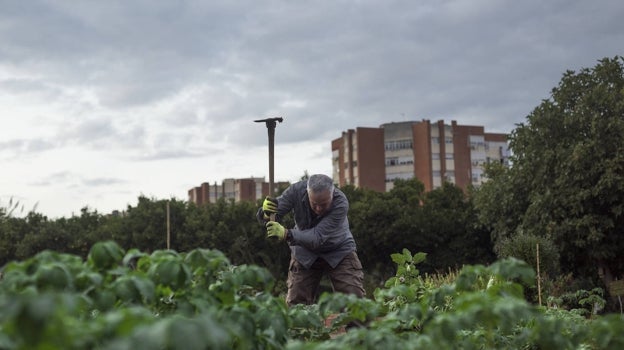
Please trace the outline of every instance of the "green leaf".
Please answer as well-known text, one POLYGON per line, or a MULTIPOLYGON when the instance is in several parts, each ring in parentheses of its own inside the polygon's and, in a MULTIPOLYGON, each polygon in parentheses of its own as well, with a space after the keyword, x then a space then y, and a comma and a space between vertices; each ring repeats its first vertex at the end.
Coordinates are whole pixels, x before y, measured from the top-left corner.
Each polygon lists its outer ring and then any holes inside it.
POLYGON ((154 301, 155 293, 155 284, 148 278, 133 274, 128 274, 118 278, 113 282, 112 287, 115 293, 120 300, 125 303, 144 303, 149 304, 154 301))
POLYGON ((147 256, 147 254, 142 252, 135 248, 128 250, 123 258, 122 262, 124 266, 136 268, 138 260, 142 257, 147 256))
POLYGON ((393 253, 395 254, 391 254, 391 257, 392 261, 398 265, 402 265, 406 263, 406 259, 404 255, 399 253, 393 253))
POLYGON ((152 278, 155 283, 168 286, 175 290, 182 288, 188 283, 190 282, 190 272, 188 267, 179 260, 168 259, 170 260, 159 261, 155 262, 150 268, 148 275, 152 278))
POLYGON ((405 262, 411 263, 413 260, 412 254, 411 253, 408 249, 404 248, 402 251, 402 253, 405 259, 405 262))
POLYGON ((423 262, 426 260, 427 254, 428 253, 420 252, 413 256, 413 262, 414 264, 418 264, 423 262))
POLYGON ((65 266, 59 263, 50 263, 39 266, 35 275, 37 287, 41 290, 51 289, 58 290, 72 290, 74 286, 73 283, 73 278, 65 266))
POLYGON ((93 245, 88 256, 88 263, 98 270, 107 270, 120 264, 124 256, 124 252, 118 244, 113 241, 107 241, 103 242, 98 242, 93 245))

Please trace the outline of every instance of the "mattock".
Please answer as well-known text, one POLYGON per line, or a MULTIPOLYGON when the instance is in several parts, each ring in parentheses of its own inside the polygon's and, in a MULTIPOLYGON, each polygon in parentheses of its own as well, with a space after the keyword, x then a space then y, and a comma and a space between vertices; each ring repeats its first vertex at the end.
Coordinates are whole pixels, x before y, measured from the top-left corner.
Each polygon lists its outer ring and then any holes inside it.
MULTIPOLYGON (((275 195, 274 190, 274 141, 275 129, 278 122, 283 122, 283 117, 277 117, 275 118, 270 118, 253 121, 256 122, 265 122, 268 130, 269 154, 269 196, 273 197, 275 195)), ((275 222, 275 214, 270 214, 270 220, 275 222)))

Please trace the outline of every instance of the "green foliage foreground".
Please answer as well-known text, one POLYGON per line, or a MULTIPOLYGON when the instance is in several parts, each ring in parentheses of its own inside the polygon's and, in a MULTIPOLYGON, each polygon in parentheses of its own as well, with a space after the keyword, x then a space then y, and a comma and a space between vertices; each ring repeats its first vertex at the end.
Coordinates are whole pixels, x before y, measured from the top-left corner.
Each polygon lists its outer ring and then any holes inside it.
POLYGON ((134 249, 124 251, 113 241, 93 245, 86 261, 77 256, 45 251, 25 261, 9 263, 4 269, 0 289, 0 349, 204 349, 429 349, 433 348, 488 349, 494 348, 605 349, 624 347, 624 319, 619 315, 599 316, 591 320, 563 310, 545 310, 525 302, 522 286, 534 280, 534 271, 523 262, 513 259, 499 261, 489 266, 468 266, 460 271, 454 283, 434 287, 424 282, 415 266, 425 258, 422 254, 413 255, 406 250, 391 257, 399 266, 396 276, 374 292, 374 299, 360 299, 340 294, 324 294, 316 305, 287 308, 282 297, 271 295, 274 279, 265 268, 247 265, 235 266, 218 250, 196 249, 184 254, 162 250, 147 254, 134 249), (339 334, 335 331, 354 321, 367 325, 339 334), (328 326, 325 321, 331 315, 338 315, 328 326))

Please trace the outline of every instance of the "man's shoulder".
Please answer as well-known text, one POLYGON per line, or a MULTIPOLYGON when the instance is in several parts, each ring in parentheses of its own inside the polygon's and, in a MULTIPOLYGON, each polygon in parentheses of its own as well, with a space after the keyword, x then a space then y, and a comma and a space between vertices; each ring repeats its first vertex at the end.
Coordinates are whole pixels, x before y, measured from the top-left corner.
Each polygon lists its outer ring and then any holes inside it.
POLYGON ((291 185, 291 188, 298 192, 302 191, 306 191, 307 187, 307 181, 303 180, 296 182, 291 185))
POLYGON ((338 205, 343 206, 349 206, 349 202, 347 197, 346 196, 341 190, 336 187, 334 187, 333 201, 338 205))
POLYGON ((293 197, 300 197, 301 195, 306 193, 307 183, 306 181, 299 181, 292 184, 286 189, 282 195, 290 198, 293 197))
POLYGON ((338 196, 347 200, 347 198, 345 194, 339 188, 335 186, 334 189, 334 196, 338 196))

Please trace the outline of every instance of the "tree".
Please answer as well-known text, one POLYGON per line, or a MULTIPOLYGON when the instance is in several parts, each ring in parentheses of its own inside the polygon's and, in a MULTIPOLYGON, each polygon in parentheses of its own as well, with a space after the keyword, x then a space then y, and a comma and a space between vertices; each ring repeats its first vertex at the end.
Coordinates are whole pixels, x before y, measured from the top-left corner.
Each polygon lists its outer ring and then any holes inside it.
POLYGON ((86 258, 91 247, 94 243, 101 239, 100 234, 100 230, 104 217, 95 210, 91 211, 88 207, 83 207, 80 211, 80 216, 74 215, 68 218, 63 217, 49 223, 60 233, 61 237, 55 237, 56 244, 46 247, 49 249, 77 255, 86 258))
POLYGON ((405 248, 414 252, 423 252, 429 254, 421 267, 424 272, 444 271, 470 263, 487 263, 493 260, 489 231, 479 224, 474 206, 470 198, 457 186, 447 183, 440 188, 429 192, 425 192, 423 183, 416 179, 396 180, 392 190, 386 193, 380 193, 365 189, 357 189, 352 186, 346 186, 342 188, 350 201, 349 221, 358 246, 358 252, 365 270, 386 277, 394 273, 391 255, 405 248))
POLYGON ((486 264, 495 260, 490 237, 490 232, 483 226, 478 224, 478 219, 471 197, 465 194, 462 189, 451 183, 445 181, 442 186, 426 193, 423 202, 422 234, 429 253, 425 262, 437 271, 446 271, 449 267, 458 269, 467 264, 486 264))
POLYGON ((566 72, 557 87, 553 88, 550 98, 545 100, 528 115, 525 123, 520 123, 510 136, 511 159, 512 167, 507 170, 491 168, 487 174, 491 177, 476 193, 480 218, 492 229, 495 243, 510 242, 512 237, 519 234, 545 238, 560 249, 561 268, 582 277, 597 276, 597 267, 602 270, 606 282, 624 272, 623 254, 624 245, 624 136, 624 58, 617 57, 601 59, 595 67, 566 72))
POLYGON ((365 270, 370 271, 374 270, 389 276, 393 273, 393 267, 390 255, 400 250, 400 239, 394 230, 393 226, 400 217, 397 204, 392 202, 387 194, 378 192, 368 189, 356 188, 350 185, 342 189, 349 200, 350 204, 348 216, 351 230, 357 245, 358 254, 365 270), (385 269, 389 271, 381 271, 385 269))
MULTIPOLYGON (((123 218, 121 219, 123 224, 119 226, 120 231, 114 232, 112 238, 125 249, 136 248, 142 251, 149 252, 156 250, 167 248, 167 204, 168 200, 148 198, 142 195, 138 199, 137 207, 128 206, 123 218)), ((175 236, 184 222, 184 207, 182 203, 175 200, 170 200, 170 210, 172 239, 175 243, 175 236)))

